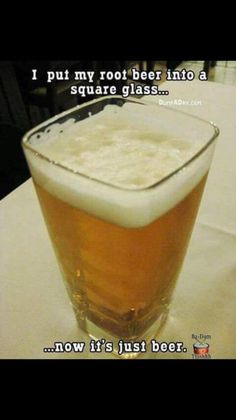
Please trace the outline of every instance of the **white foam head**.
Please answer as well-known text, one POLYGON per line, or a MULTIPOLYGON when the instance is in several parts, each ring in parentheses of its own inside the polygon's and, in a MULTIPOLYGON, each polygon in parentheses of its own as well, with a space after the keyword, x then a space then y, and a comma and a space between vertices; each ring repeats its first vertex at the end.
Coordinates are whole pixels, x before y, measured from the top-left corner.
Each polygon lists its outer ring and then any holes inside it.
POLYGON ((174 111, 164 109, 158 106, 127 102, 123 107, 112 105, 106 106, 103 111, 77 122, 68 115, 67 121, 60 124, 57 117, 52 120, 53 124, 47 128, 49 121, 41 126, 42 130, 39 134, 37 127, 23 138, 23 145, 30 145, 24 149, 34 180, 55 196, 100 218, 127 227, 140 227, 148 224, 173 207, 187 195, 198 183, 208 170, 213 152, 213 144, 190 163, 185 165, 191 159, 204 147, 214 134, 214 129, 210 124, 174 111), (168 176, 181 167, 174 175, 168 176))

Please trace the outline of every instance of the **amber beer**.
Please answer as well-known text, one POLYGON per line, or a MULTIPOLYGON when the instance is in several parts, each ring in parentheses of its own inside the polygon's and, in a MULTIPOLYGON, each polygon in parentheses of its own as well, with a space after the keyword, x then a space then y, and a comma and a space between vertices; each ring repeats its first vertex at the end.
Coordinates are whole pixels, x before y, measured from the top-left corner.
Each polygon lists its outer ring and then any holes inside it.
POLYGON ((113 335, 127 339, 135 339, 145 332, 152 323, 167 311, 170 299, 184 256, 196 215, 206 178, 205 175, 195 188, 179 203, 175 207, 147 226, 139 228, 126 228, 104 221, 68 204, 49 193, 39 185, 35 184, 47 226, 66 280, 69 286, 69 292, 80 323, 84 316, 113 335))
MULTIPOLYGON (((191 137, 181 138, 174 119, 174 135, 169 132, 158 134, 158 125, 166 112, 170 127, 173 111, 163 110, 156 116, 156 106, 141 105, 138 101, 124 101, 124 107, 110 106, 90 118, 54 125, 28 137, 23 143, 40 203, 48 229, 68 290, 79 325, 92 336, 120 338, 127 340, 149 339, 154 337, 166 317, 172 294, 186 251, 205 184, 213 150, 212 145, 217 133, 210 124, 197 120, 197 126, 202 124, 207 133, 204 138, 200 130, 196 140, 191 137)), ((193 119, 182 115, 174 118, 193 119)))

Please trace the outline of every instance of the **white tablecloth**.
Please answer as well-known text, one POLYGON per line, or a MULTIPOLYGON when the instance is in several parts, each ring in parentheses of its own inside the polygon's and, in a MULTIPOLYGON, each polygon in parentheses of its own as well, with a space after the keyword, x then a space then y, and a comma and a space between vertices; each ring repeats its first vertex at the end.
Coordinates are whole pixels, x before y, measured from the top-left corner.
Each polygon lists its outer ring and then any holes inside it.
MULTIPOLYGON (((177 108, 215 122, 221 131, 204 195, 189 248, 174 296, 170 316, 164 328, 158 337, 158 341, 182 341, 187 349, 186 353, 173 354, 169 353, 156 354, 149 352, 140 357, 145 358, 192 358, 192 347, 196 340, 193 335, 208 334, 209 351, 212 358, 236 358, 236 171, 236 87, 223 85, 211 82, 194 82, 167 82, 160 87, 170 90, 169 96, 147 98, 154 102, 178 99, 187 100, 201 100, 201 105, 170 105, 177 108)), ((0 358, 115 358, 105 353, 90 354, 88 350, 89 340, 77 327, 73 312, 67 296, 43 220, 31 180, 30 179, 0 202, 0 223, 1 243, 0 267, 1 272, 0 291, 0 358), (58 353, 50 354, 42 352, 44 347, 52 346, 55 341, 67 342, 72 341, 86 341, 85 351, 81 354, 73 353, 58 353)))

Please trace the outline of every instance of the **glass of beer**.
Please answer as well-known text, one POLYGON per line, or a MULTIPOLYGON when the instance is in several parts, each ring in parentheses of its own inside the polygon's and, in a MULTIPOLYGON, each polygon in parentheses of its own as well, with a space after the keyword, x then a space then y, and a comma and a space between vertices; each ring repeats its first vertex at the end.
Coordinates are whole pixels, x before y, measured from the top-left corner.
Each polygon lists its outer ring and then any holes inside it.
MULTIPOLYGON (((132 343, 144 341, 148 342, 158 334, 166 319, 171 299, 186 251, 200 202, 213 154, 216 138, 220 132, 214 124, 178 111, 140 100, 116 96, 97 99, 74 108, 52 118, 28 132, 22 140, 23 149, 30 169, 39 201, 65 284, 80 328, 88 333, 90 337, 113 342, 113 351, 118 354, 119 340, 132 343)), ((136 352, 121 355, 125 357, 136 357, 136 352)))

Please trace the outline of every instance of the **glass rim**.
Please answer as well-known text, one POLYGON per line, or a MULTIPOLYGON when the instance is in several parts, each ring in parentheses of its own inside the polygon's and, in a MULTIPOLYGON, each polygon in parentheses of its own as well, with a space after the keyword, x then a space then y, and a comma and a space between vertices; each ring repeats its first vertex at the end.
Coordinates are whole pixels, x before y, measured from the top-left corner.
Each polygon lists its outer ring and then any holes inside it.
POLYGON ((52 117, 41 123, 27 132, 26 132, 21 141, 22 148, 28 149, 38 157, 48 162, 73 174, 99 183, 104 185, 124 191, 133 192, 138 192, 152 189, 164 183, 187 167, 205 152, 218 136, 220 132, 219 128, 211 121, 206 120, 194 115, 190 114, 187 112, 179 110, 169 107, 157 104, 153 102, 141 99, 131 98, 133 97, 124 98, 120 95, 110 95, 108 96, 100 97, 76 106, 52 117), (82 109, 92 104, 109 99, 117 99, 129 102, 133 102, 138 104, 142 104, 148 106, 153 106, 159 108, 163 108, 168 111, 181 114, 199 121, 213 128, 213 134, 203 147, 202 147, 189 159, 183 164, 150 186, 133 189, 118 186, 81 173, 79 170, 74 170, 62 164, 51 159, 34 149, 28 142, 33 134, 43 127, 47 127, 75 111, 82 109))

